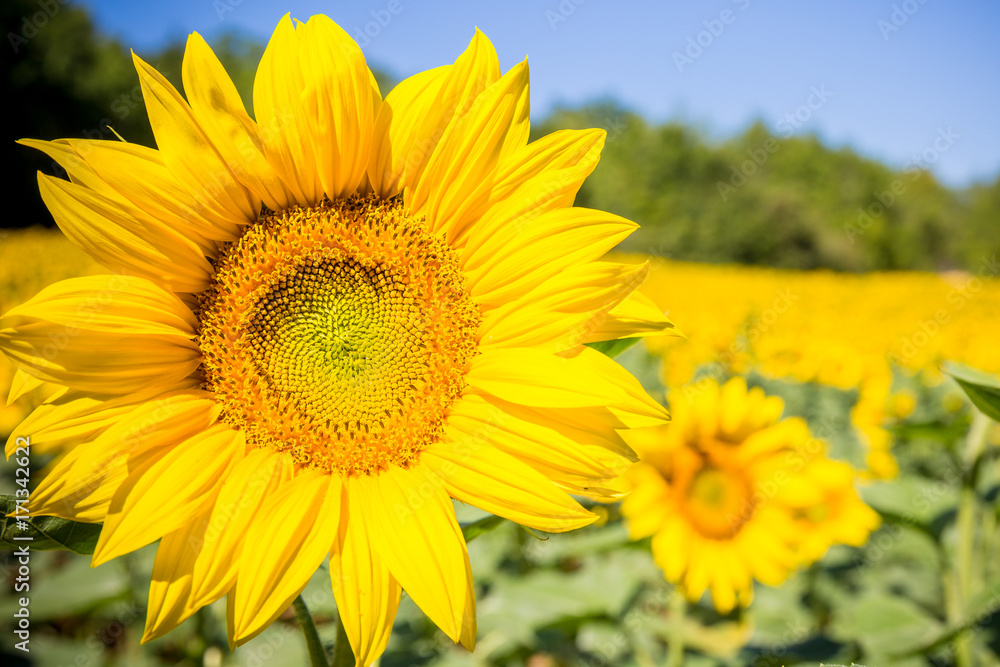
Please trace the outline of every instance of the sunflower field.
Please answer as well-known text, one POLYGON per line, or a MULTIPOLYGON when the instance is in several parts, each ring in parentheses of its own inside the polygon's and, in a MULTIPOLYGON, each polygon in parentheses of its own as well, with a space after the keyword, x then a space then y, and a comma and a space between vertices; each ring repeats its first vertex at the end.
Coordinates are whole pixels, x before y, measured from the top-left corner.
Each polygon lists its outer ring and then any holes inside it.
POLYGON ((973 51, 997 10, 907 2, 854 7, 728 0, 697 20, 684 3, 412 3, 393 0, 315 8, 312 16, 241 1, 117 4, 117 0, 4 0, 6 135, 0 145, 9 195, 0 225, 0 664, 19 667, 1000 667, 1000 178, 981 170, 998 147, 982 135, 991 90, 980 85, 995 51, 973 51), (713 97, 733 122, 723 133, 685 113, 713 97), (987 103, 963 101, 960 72, 987 103))
MULTIPOLYGON (((630 493, 624 502, 590 503, 599 520, 569 534, 546 534, 505 522, 458 502, 455 507, 469 543, 479 608, 478 645, 473 655, 456 646, 404 596, 381 665, 450 665, 755 665, 832 664, 897 665, 997 665, 1000 570, 997 565, 1000 427, 974 407, 961 386, 977 397, 998 392, 996 382, 965 367, 1000 372, 1000 352, 991 333, 1000 322, 1000 288, 991 280, 995 259, 984 258, 980 272, 843 274, 681 263, 627 254, 618 260, 650 266, 643 294, 667 312, 686 338, 649 339, 610 350, 674 414, 671 425, 636 430, 627 439, 642 460, 608 485, 630 493)), ((208 606, 167 636, 140 645, 154 550, 151 546, 91 570, 88 557, 65 551, 36 551, 31 560, 32 663, 39 665, 303 665, 309 658, 290 609, 260 635, 231 654, 225 636, 225 602, 208 606)), ((8 310, 55 280, 100 270, 56 231, 33 229, 8 233, 0 243, 0 310, 8 310)), ((7 435, 45 398, 45 389, 24 386, 5 360, 0 370, 13 399, 0 415, 0 426, 7 435)), ((326 643, 335 641, 337 610, 323 566, 302 594, 326 643)), ((56 524, 40 526, 56 542, 88 554, 98 537, 83 524, 56 524)), ((5 552, 2 614, 11 619, 18 608, 16 554, 5 552)), ((13 493, 14 456, 5 465, 3 493, 13 493)), ((39 461, 52 457, 44 448, 32 451, 39 461)))

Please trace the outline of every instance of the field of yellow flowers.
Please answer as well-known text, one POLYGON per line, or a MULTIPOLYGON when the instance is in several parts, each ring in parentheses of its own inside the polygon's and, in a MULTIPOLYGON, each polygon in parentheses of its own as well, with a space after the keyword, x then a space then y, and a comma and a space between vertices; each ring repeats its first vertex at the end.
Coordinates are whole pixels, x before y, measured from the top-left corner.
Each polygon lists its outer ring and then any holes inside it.
MULTIPOLYGON (((951 665, 998 664, 1000 589, 1000 524, 995 501, 1000 492, 996 425, 977 413, 941 367, 948 360, 1000 374, 1000 286, 990 279, 1000 267, 989 257, 975 273, 893 273, 854 275, 691 264, 635 255, 617 258, 651 265, 643 293, 670 316, 685 337, 643 341, 617 357, 676 415, 674 424, 629 439, 644 460, 610 485, 633 492, 623 504, 595 505, 599 523, 568 535, 539 536, 506 523, 469 544, 479 595, 479 645, 473 656, 456 649, 404 598, 382 666, 431 665, 621 666, 850 664, 951 665)), ((33 590, 35 627, 51 636, 36 664, 171 664, 298 665, 306 659, 290 614, 231 656, 224 637, 225 605, 207 608, 173 634, 140 647, 142 619, 152 551, 148 548, 92 571, 51 551, 38 553, 32 567, 49 573, 33 590)), ((8 233, 0 239, 0 312, 5 312, 57 279, 100 272, 99 268, 57 232, 35 229, 8 233)), ((7 436, 45 396, 0 357, 0 387, 14 399, 0 413, 0 435, 7 436)), ((327 585, 311 582, 304 595, 321 625, 336 613, 327 585)), ((7 617, 16 604, 8 586, 0 597, 0 613, 7 617)), ((484 519, 480 511, 458 506, 463 523, 484 519)), ((10 581, 13 564, 3 563, 10 581)))
MULTIPOLYGON (((674 389, 692 381, 699 373, 720 376, 757 372, 767 377, 857 391, 858 399, 851 412, 851 420, 867 446, 867 471, 876 478, 892 478, 897 467, 890 453, 891 436, 884 426, 913 412, 915 396, 906 377, 931 387, 942 384, 940 365, 949 359, 995 373, 1000 371, 1000 347, 989 333, 1000 320, 1000 286, 989 279, 1000 270, 995 258, 983 258, 978 274, 897 272, 850 275, 824 271, 800 272, 733 266, 712 266, 652 260, 650 275, 642 291, 671 316, 688 340, 661 339, 651 351, 663 357, 663 382, 674 389)), ((945 394, 956 410, 957 393, 945 394)))

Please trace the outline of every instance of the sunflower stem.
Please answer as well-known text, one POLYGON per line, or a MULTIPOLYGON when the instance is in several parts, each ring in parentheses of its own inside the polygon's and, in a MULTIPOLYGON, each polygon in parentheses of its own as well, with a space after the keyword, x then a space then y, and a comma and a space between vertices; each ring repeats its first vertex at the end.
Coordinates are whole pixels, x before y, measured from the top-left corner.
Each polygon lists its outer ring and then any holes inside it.
POLYGON ((354 654, 347 636, 345 628, 338 610, 337 621, 337 629, 332 667, 355 667, 356 661, 354 654))
POLYGON ((684 660, 684 652, 685 648, 684 639, 684 623, 687 607, 687 602, 683 594, 679 590, 675 589, 670 599, 670 609, 671 627, 669 633, 669 642, 667 662, 667 667, 682 667, 684 660))
MULTIPOLYGON (((990 420, 979 411, 975 409, 962 459, 963 470, 961 496, 956 520, 957 540, 955 551, 954 576, 955 586, 952 623, 961 623, 973 591, 973 583, 977 573, 973 571, 973 565, 975 545, 975 526, 978 510, 978 502, 976 473, 986 442, 990 420)), ((955 662, 960 667, 967 667, 972 664, 971 648, 967 637, 964 633, 955 638, 955 662)))
POLYGON ((329 667, 325 650, 312 617, 301 595, 294 600, 293 605, 296 617, 302 629, 306 642, 311 667, 329 667))

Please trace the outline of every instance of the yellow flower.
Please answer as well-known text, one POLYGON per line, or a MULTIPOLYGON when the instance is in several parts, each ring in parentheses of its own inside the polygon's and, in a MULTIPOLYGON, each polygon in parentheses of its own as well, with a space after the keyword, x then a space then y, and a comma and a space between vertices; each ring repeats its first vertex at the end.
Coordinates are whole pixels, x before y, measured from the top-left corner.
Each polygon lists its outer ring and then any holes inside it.
POLYGON ((912 415, 917 407, 917 398, 913 391, 908 390, 904 390, 891 395, 888 400, 889 404, 889 413, 897 419, 902 420, 912 415))
POLYGON ((825 458, 817 458, 808 462, 801 473, 813 492, 811 496, 807 493, 801 495, 799 500, 800 508, 797 514, 802 531, 802 541, 800 547, 803 563, 808 564, 821 558, 832 544, 843 544, 858 547, 866 542, 870 533, 880 525, 879 515, 861 500, 854 487, 855 472, 846 463, 825 458))
POLYGON ((853 489, 853 470, 825 458, 822 442, 811 437, 804 421, 794 418, 779 421, 784 405, 778 397, 767 397, 759 387, 748 391, 743 378, 733 378, 721 388, 711 379, 678 390, 671 404, 674 420, 670 425, 628 431, 626 439, 642 457, 624 476, 625 487, 631 491, 621 505, 633 540, 652 536, 652 553, 668 580, 677 584, 692 601, 709 589, 716 609, 727 613, 736 605, 750 604, 753 579, 772 586, 783 582, 799 565, 817 559, 832 542, 862 543, 871 529, 872 511, 859 501, 853 489), (832 469, 839 476, 817 485, 813 476, 832 469))
POLYGON ((252 120, 218 60, 199 34, 189 38, 182 71, 187 100, 140 58, 134 58, 158 149, 106 141, 26 141, 66 167, 72 182, 39 175, 41 194, 65 234, 113 274, 60 281, 6 314, 0 325, 0 347, 21 369, 62 388, 14 432, 71 446, 32 495, 31 512, 104 523, 94 566, 160 539, 152 577, 145 641, 163 635, 205 605, 228 593, 230 642, 246 643, 285 610, 327 555, 338 607, 359 663, 369 665, 385 648, 402 588, 448 636, 471 649, 475 639, 475 601, 466 546, 453 512, 452 497, 545 532, 570 530, 595 520, 569 493, 606 499, 613 493, 600 487, 634 457, 616 429, 662 423, 667 413, 622 368, 584 343, 672 331, 672 326, 648 300, 633 294, 647 267, 597 261, 636 226, 605 212, 571 207, 576 191, 597 163, 605 134, 600 130, 558 132, 528 144, 528 64, 521 62, 501 77, 495 50, 480 32, 454 64, 414 75, 382 98, 359 47, 324 15, 296 25, 286 16, 277 27, 256 73, 252 120))
MULTIPOLYGON (((101 273, 102 269, 67 239, 56 232, 40 228, 7 231, 0 243, 0 312, 4 312, 27 299, 50 282, 72 276, 101 273)), ((8 435, 24 417, 56 389, 19 370, 5 357, 0 354, 0 388, 9 388, 5 406, 0 395, 0 434, 8 435)), ((32 449, 33 453, 45 453, 45 447, 41 445, 32 449)))
MULTIPOLYGON (((888 403, 895 374, 916 375, 929 387, 944 381, 938 368, 943 360, 952 360, 1000 373, 1000 346, 996 346, 989 324, 1000 323, 1000 284, 961 273, 890 272, 848 275, 822 271, 790 271, 759 267, 693 264, 659 260, 641 289, 661 306, 667 307, 688 339, 661 338, 648 346, 664 358, 663 381, 669 387, 681 387, 706 365, 713 376, 756 372, 767 376, 859 390, 858 408, 852 416, 861 443, 868 448, 869 478, 893 478, 899 470, 891 451, 890 417, 904 418, 912 403, 905 396, 888 403), (675 290, 678 285, 697 285, 699 289, 675 290)), ((960 410, 964 403, 960 400, 946 399, 946 409, 960 410)))

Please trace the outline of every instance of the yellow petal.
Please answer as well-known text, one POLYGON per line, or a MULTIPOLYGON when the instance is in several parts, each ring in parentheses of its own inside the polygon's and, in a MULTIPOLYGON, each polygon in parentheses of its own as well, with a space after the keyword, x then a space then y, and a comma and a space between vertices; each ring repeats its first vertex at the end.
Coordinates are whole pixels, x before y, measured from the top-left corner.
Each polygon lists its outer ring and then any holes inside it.
POLYGON ((45 382, 35 377, 22 369, 16 369, 10 386, 6 403, 8 407, 23 396, 42 386, 45 382))
POLYGON ((626 476, 630 493, 622 502, 622 512, 628 519, 630 539, 639 540, 658 532, 671 515, 677 511, 670 501, 670 489, 665 479, 653 466, 641 463, 629 469, 626 476))
POLYGON ((521 349, 496 349, 484 351, 473 359, 467 380, 471 388, 516 404, 540 407, 584 407, 605 405, 619 399, 619 394, 612 385, 599 375, 573 360, 529 348, 521 349))
POLYGON ((346 32, 325 15, 315 15, 296 31, 300 42, 300 62, 305 84, 300 93, 303 110, 309 122, 308 140, 314 144, 317 171, 322 189, 330 199, 350 196, 357 190, 365 177, 371 149, 374 120, 372 77, 360 48, 346 32))
POLYGON ((0 348, 16 364, 41 379, 84 391, 111 394, 173 389, 200 364, 200 352, 193 338, 196 320, 190 310, 176 297, 143 278, 124 276, 93 276, 65 280, 49 286, 29 301, 12 309, 0 321, 0 348))
POLYGON ((489 197, 489 207, 470 232, 468 241, 462 255, 463 268, 470 270, 478 267, 542 214, 552 210, 571 206, 581 185, 597 164, 604 144, 606 133, 602 130, 562 130, 545 136, 521 148, 499 163, 489 197))
MULTIPOLYGON (((367 667, 381 655, 388 641, 398 606, 402 589, 372 545, 368 533, 368 528, 361 510, 348 493, 348 500, 342 514, 337 541, 330 553, 330 573, 337 609, 359 666, 367 667)), ((351 490, 350 482, 346 489, 351 490)))
POLYGON ((96 261, 116 273, 145 277, 172 291, 196 293, 208 288, 214 270, 197 244, 176 234, 169 238, 164 236, 159 229, 151 228, 146 220, 136 217, 134 206, 122 204, 102 196, 83 186, 39 173, 38 179, 41 196, 57 224, 67 237, 96 261))
POLYGON ((114 202, 154 233, 145 237, 160 248, 179 245, 178 237, 182 236, 196 243, 204 250, 214 252, 213 240, 231 241, 239 236, 242 221, 221 216, 216 212, 193 206, 191 194, 174 176, 166 166, 159 151, 140 145, 118 141, 68 139, 51 142, 24 140, 19 143, 41 150, 58 162, 68 173, 72 181, 90 189, 97 195, 114 202))
POLYGON ((310 205, 319 202, 321 191, 312 144, 309 140, 308 120, 302 108, 301 93, 305 87, 304 75, 299 65, 299 53, 300 43, 287 13, 275 29, 257 68, 253 89, 253 104, 266 158, 280 176, 286 188, 299 205, 310 205))
POLYGON ((487 394, 515 404, 536 407, 569 408, 606 406, 621 418, 627 419, 632 427, 657 425, 668 419, 668 412, 649 396, 634 377, 614 361, 592 349, 582 347, 570 356, 557 356, 529 348, 514 348, 487 350, 474 358, 466 379, 473 392, 487 394))
POLYGON ((655 304, 653 301, 638 291, 634 291, 606 314, 592 321, 582 342, 586 343, 635 337, 644 337, 654 335, 666 335, 683 337, 683 335, 655 304))
POLYGON ((275 491, 282 480, 281 456, 269 450, 257 447, 239 461, 227 475, 209 514, 203 536, 203 546, 193 567, 192 580, 192 604, 200 607, 214 602, 231 588, 237 576, 239 558, 248 527, 268 496, 275 491))
POLYGON ((471 294, 477 302, 488 308, 510 301, 529 292, 543 282, 572 266, 598 259, 636 229, 637 225, 623 218, 599 211, 581 208, 553 210, 539 217, 508 243, 497 250, 491 259, 467 274, 471 294))
POLYGON ((488 205, 494 170, 508 146, 522 140, 521 131, 527 125, 518 121, 527 111, 529 68, 525 60, 480 94, 467 114, 451 122, 431 156, 424 171, 407 197, 407 204, 415 215, 425 215, 431 233, 444 232, 449 243, 455 243, 483 213, 488 205))
POLYGON ((652 548, 654 559, 664 570, 665 578, 669 581, 675 583, 680 581, 688 567, 690 560, 691 546, 695 540, 692 529, 683 517, 675 514, 668 518, 664 523, 659 532, 654 535, 652 541, 652 548))
POLYGON ((149 591, 145 628, 142 643, 161 637, 171 631, 196 612, 202 606, 191 603, 192 569, 196 558, 201 551, 205 519, 203 515, 189 518, 180 528, 164 536, 158 546, 153 566, 149 591))
POLYGON ((604 316, 642 282, 647 272, 647 264, 632 265, 603 262, 591 262, 583 265, 572 267, 549 279, 521 298, 504 304, 488 312, 480 327, 481 344, 485 347, 533 347, 552 352, 560 352, 581 344, 604 316))
POLYGON ((183 59, 182 74, 185 93, 196 121, 231 168, 237 179, 260 197, 264 205, 273 210, 281 210, 289 206, 291 198, 274 167, 267 161, 258 124, 249 116, 235 86, 217 57, 199 33, 193 32, 188 39, 183 59))
POLYGON ((471 565, 467 551, 464 557, 466 578, 465 585, 468 592, 466 597, 461 628, 458 642, 470 652, 474 651, 476 645, 478 624, 477 619, 475 589, 471 565))
POLYGON ((260 207, 260 200, 237 180, 227 163, 199 126, 188 105, 172 85, 158 72, 133 53, 133 60, 137 70, 150 124, 163 162, 174 176, 189 192, 192 205, 196 212, 204 211, 208 215, 238 222, 255 221, 260 207))
POLYGON ((626 496, 627 492, 614 488, 590 485, 581 485, 561 480, 554 483, 560 488, 573 495, 589 498, 599 502, 606 503, 618 502, 626 496))
POLYGON ((548 532, 564 532, 585 526, 596 520, 597 516, 586 510, 544 476, 512 456, 473 436, 465 435, 450 443, 434 445, 421 452, 421 460, 444 481, 449 494, 456 499, 520 524, 548 532))
MULTIPOLYGON (((30 436, 34 452, 53 449, 88 441, 132 412, 140 405, 159 396, 161 392, 157 391, 117 396, 96 396, 88 392, 62 391, 48 399, 36 408, 15 428, 7 442, 8 458, 15 445, 17 438, 30 436)), ((185 379, 176 386, 175 390, 194 389, 198 383, 195 379, 185 379)))
POLYGON ((660 425, 669 420, 669 414, 665 407, 656 402, 646 391, 635 377, 615 361, 609 357, 588 347, 580 347, 572 358, 590 372, 600 375, 605 381, 613 385, 619 394, 619 398, 607 407, 624 419, 630 428, 660 425))
POLYGON ((349 196, 364 184, 371 148, 377 94, 371 83, 372 77, 361 50, 343 30, 327 17, 318 14, 296 28, 286 14, 278 25, 263 55, 254 83, 254 104, 265 154, 299 204, 309 205, 318 203, 324 193, 332 198, 349 196))
MULTIPOLYGON (((440 113, 439 99, 452 65, 421 72, 406 79, 393 88, 380 107, 374 127, 375 144, 368 170, 369 179, 376 194, 384 198, 391 198, 400 193, 419 167, 421 171, 440 137, 432 135, 437 126, 428 116, 440 113)), ((443 125, 438 133, 443 133, 443 125)))
POLYGON ((32 495, 29 509, 33 514, 58 516, 81 521, 103 521, 109 510, 111 499, 129 474, 129 466, 139 467, 159 451, 204 431, 217 419, 218 407, 213 397, 207 393, 189 390, 167 394, 138 406, 91 442, 76 446, 54 462, 32 495))
POLYGON ((720 427, 730 435, 746 417, 751 403, 745 378, 738 376, 730 379, 721 388, 719 398, 719 407, 720 427))
POLYGON ((246 533, 245 546, 241 553, 236 584, 231 595, 235 595, 234 619, 230 631, 232 640, 237 646, 245 643, 261 632, 291 604, 323 561, 336 539, 341 511, 342 486, 339 478, 310 469, 287 483, 265 500, 246 533))
POLYGON ((179 528, 192 516, 207 510, 213 501, 227 472, 242 454, 245 441, 243 434, 220 423, 156 454, 142 465, 130 467, 128 476, 115 493, 93 556, 93 566, 97 566, 114 558, 142 547, 179 528))
POLYGON ((418 465, 407 469, 391 467, 375 477, 360 477, 351 480, 351 498, 357 500, 367 523, 369 539, 390 571, 415 602, 441 630, 457 643, 463 638, 463 623, 468 623, 470 598, 474 599, 474 590, 469 587, 468 571, 470 567, 464 540, 443 482, 424 466, 418 465))
POLYGON ((617 476, 623 468, 633 460, 635 456, 625 457, 616 452, 627 447, 612 427, 590 428, 580 423, 571 425, 549 418, 552 411, 536 411, 510 403, 486 401, 481 396, 469 395, 453 403, 447 425, 469 436, 476 436, 529 465, 552 480, 573 478, 594 481, 617 476))
POLYGON ((4 326, 17 326, 37 320, 44 320, 67 327, 71 335, 73 328, 104 332, 126 332, 135 334, 196 336, 197 317, 177 296, 161 289, 146 279, 128 276, 97 275, 65 279, 47 286, 28 301, 9 310, 3 317, 4 326))
POLYGON ((384 198, 393 197, 407 187, 419 182, 430 158, 452 120, 465 114, 479 94, 501 77, 496 51, 484 34, 477 30, 470 45, 454 64, 420 73, 403 81, 388 94, 379 110, 374 131, 375 138, 369 170, 370 179, 375 193, 384 198))

